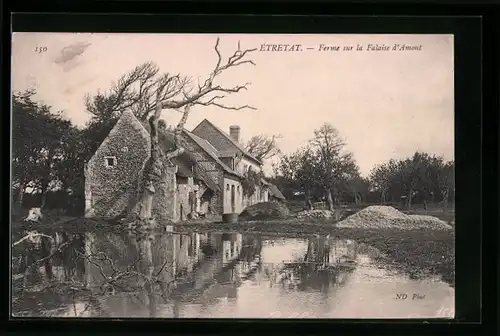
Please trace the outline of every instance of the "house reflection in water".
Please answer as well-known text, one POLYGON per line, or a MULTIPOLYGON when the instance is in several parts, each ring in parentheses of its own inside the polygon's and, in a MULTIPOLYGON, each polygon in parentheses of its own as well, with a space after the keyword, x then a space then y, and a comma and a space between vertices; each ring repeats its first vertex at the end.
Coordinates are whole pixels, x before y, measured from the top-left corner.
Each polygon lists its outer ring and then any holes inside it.
POLYGON ((303 259, 290 262, 286 262, 282 265, 266 265, 264 271, 266 276, 270 282, 270 286, 278 284, 287 289, 302 290, 315 289, 325 293, 327 292, 329 287, 343 285, 346 279, 346 276, 352 268, 346 266, 348 263, 356 260, 356 246, 354 242, 349 240, 340 240, 332 238, 328 236, 313 236, 308 239, 307 244, 307 250, 303 259))
MULTIPOLYGON (((81 281, 85 282, 89 289, 104 290, 104 295, 97 295, 101 308, 113 316, 148 317, 157 316, 159 307, 163 305, 169 305, 173 302, 179 303, 197 301, 201 296, 206 294, 212 297, 222 297, 235 298, 239 279, 240 270, 235 266, 240 255, 249 254, 248 246, 255 247, 255 244, 247 244, 244 248, 242 235, 237 233, 216 233, 168 234, 143 236, 104 234, 99 236, 89 232, 82 243, 82 254, 95 256, 93 260, 81 259, 81 281), (119 284, 121 290, 106 284, 100 270, 108 276, 116 272, 123 272, 131 267, 134 272, 153 275, 158 280, 157 285, 148 293, 143 277, 132 276, 121 280, 119 284)), ((69 263, 63 267, 65 273, 68 269, 69 263)))
MULTIPOLYGON (((92 302, 88 299, 70 303, 64 316, 123 317, 183 317, 193 303, 205 307, 218 300, 237 300, 239 287, 246 281, 260 281, 263 277, 269 279, 269 285, 278 284, 286 288, 301 291, 311 289, 325 292, 332 284, 341 284, 343 276, 334 266, 349 258, 355 259, 356 248, 353 242, 336 240, 326 236, 313 236, 308 239, 303 258, 299 255, 296 262, 267 264, 261 258, 263 246, 262 237, 235 233, 198 233, 182 234, 172 233, 133 235, 105 233, 100 234, 88 233, 84 235, 61 236, 71 240, 71 248, 56 258, 45 274, 63 282, 73 281, 84 284, 93 294, 92 302), (104 277, 114 277, 121 272, 129 272, 128 276, 123 277, 111 286, 104 277), (155 281, 152 287, 146 280, 149 276, 155 281)), ((274 249, 273 245, 264 248, 274 249)))

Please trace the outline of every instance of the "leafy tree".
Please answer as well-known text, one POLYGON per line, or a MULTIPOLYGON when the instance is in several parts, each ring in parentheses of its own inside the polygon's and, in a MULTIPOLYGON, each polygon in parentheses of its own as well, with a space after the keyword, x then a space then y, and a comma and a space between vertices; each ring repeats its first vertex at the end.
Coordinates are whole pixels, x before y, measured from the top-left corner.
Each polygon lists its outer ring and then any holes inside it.
POLYGON ((274 167, 275 174, 290 187, 305 193, 307 203, 313 196, 319 198, 326 197, 330 211, 334 209, 334 203, 346 198, 351 198, 360 203, 360 193, 363 187, 367 188, 360 176, 358 167, 351 153, 345 151, 345 142, 341 139, 337 130, 331 124, 324 124, 318 129, 314 131, 314 136, 307 146, 290 155, 282 155, 279 161, 274 167))
POLYGON ((243 194, 247 197, 252 197, 257 189, 258 188, 262 188, 263 185, 262 180, 264 179, 264 175, 261 171, 257 171, 250 169, 245 173, 245 174, 243 179, 241 183, 242 184, 242 188, 243 194))
POLYGON ((410 209, 415 196, 425 203, 429 200, 434 202, 439 201, 443 203, 443 208, 446 208, 450 191, 454 189, 454 162, 445 162, 443 158, 429 155, 428 153, 416 152, 410 157, 398 160, 391 160, 376 167, 371 171, 369 179, 373 189, 380 192, 382 197, 381 201, 384 205, 388 200, 388 196, 393 201, 398 199, 402 196, 406 197, 407 205, 410 209))
POLYGON ((358 168, 351 153, 345 151, 345 143, 340 137, 338 130, 330 124, 326 123, 314 131, 314 137, 311 141, 312 149, 316 158, 317 165, 316 169, 317 175, 323 186, 325 195, 327 199, 330 211, 334 211, 334 202, 339 199, 339 188, 343 182, 350 180, 359 175, 358 168))
POLYGON ((366 178, 362 177, 359 173, 341 182, 340 188, 342 192, 342 198, 352 200, 356 204, 361 204, 366 202, 368 195, 370 191, 370 181, 366 178))
POLYGON ((13 117, 12 144, 13 160, 12 158, 13 185, 17 190, 17 204, 21 206, 25 189, 28 185, 41 193, 41 208, 45 207, 47 193, 50 187, 58 179, 57 167, 64 158, 62 142, 64 137, 74 129, 70 121, 64 119, 61 112, 54 113, 49 106, 35 102, 32 97, 37 93, 31 89, 22 93, 17 92, 13 93, 12 113, 13 117))
POLYGON ((88 153, 87 145, 89 140, 85 137, 85 133, 75 128, 71 128, 63 136, 61 140, 61 159, 55 164, 55 174, 56 178, 60 183, 61 187, 68 195, 66 207, 71 210, 78 212, 83 211, 85 183, 84 172, 86 160, 85 153, 88 153))
POLYGON ((281 181, 280 188, 292 190, 290 193, 297 192, 302 192, 305 194, 306 202, 308 202, 317 189, 320 183, 317 177, 317 168, 318 166, 313 152, 310 147, 305 147, 290 154, 281 156, 279 162, 274 165, 275 180, 281 181))

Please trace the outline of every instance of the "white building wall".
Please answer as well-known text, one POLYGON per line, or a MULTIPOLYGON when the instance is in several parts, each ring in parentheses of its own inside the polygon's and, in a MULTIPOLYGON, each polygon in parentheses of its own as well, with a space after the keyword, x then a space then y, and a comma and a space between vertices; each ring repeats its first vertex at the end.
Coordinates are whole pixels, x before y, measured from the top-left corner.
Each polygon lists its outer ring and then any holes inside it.
POLYGON ((232 213, 233 211, 231 204, 231 190, 234 186, 235 194, 235 206, 234 213, 240 213, 243 209, 242 195, 243 195, 242 187, 240 182, 229 178, 224 178, 223 193, 223 213, 232 213))
POLYGON ((253 161, 246 159, 248 158, 243 157, 237 164, 236 166, 236 170, 241 174, 245 174, 248 170, 249 166, 250 167, 255 171, 261 171, 261 167, 253 161))

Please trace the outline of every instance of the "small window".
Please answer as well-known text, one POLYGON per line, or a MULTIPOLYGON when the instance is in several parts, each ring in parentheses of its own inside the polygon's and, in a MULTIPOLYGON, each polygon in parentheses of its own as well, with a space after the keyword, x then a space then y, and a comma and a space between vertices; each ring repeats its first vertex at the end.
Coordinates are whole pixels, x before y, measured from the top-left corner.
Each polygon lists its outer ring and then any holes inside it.
POLYGON ((240 190, 240 187, 238 185, 237 187, 237 191, 239 194, 240 190))
POLYGON ((229 184, 227 184, 226 189, 228 192, 230 189, 230 188, 229 184))
POLYGON ((115 167, 116 165, 116 157, 112 156, 109 156, 104 158, 105 160, 105 166, 108 167, 115 167))

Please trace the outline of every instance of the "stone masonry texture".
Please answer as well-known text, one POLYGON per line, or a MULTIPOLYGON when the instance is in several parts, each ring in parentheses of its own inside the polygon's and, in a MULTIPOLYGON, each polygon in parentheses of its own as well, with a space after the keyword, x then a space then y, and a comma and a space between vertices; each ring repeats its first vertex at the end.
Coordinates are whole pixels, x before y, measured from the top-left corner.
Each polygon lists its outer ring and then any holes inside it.
MULTIPOLYGON (((140 195, 138 194, 144 166, 150 155, 150 137, 148 132, 131 112, 126 110, 88 163, 86 175, 86 187, 93 215, 103 217, 113 217, 134 209, 140 195), (116 167, 106 167, 106 157, 116 157, 116 167)), ((153 207, 153 215, 160 220, 170 220, 175 218, 175 168, 170 166, 162 181, 154 184, 156 192, 153 207)))

